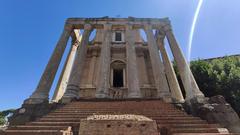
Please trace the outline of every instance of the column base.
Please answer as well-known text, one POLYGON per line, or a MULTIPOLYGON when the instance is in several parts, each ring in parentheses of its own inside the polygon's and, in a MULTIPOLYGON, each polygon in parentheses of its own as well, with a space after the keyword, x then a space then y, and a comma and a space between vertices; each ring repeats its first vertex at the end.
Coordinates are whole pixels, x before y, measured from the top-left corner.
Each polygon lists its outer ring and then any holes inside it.
POLYGON ((69 103, 75 99, 76 98, 70 97, 63 97, 60 101, 60 102, 65 104, 68 103, 69 103))
POLYGON ((61 99, 60 100, 61 103, 68 103, 75 99, 79 99, 79 90, 80 92, 79 86, 70 84, 67 86, 67 89, 65 93, 61 99))
POLYGON ((175 103, 180 103, 180 104, 185 102, 185 100, 183 99, 179 100, 179 99, 172 98, 172 102, 175 103))
POLYGON ((24 104, 40 104, 44 102, 49 102, 48 98, 30 98, 32 97, 29 98, 25 100, 24 99, 24 104))
POLYGON ((24 104, 39 104, 44 102, 48 102, 49 100, 48 95, 37 92, 35 93, 33 93, 28 99, 24 100, 24 104))
POLYGON ((171 103, 172 102, 172 98, 170 93, 168 92, 161 92, 163 91, 157 93, 159 94, 157 96, 162 99, 163 99, 164 102, 171 103))

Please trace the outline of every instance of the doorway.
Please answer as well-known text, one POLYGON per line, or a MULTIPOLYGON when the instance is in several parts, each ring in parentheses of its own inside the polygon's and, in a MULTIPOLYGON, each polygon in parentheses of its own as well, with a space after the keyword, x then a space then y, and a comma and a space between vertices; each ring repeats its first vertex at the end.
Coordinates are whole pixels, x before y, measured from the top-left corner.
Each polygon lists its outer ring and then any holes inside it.
POLYGON ((113 72, 113 87, 123 87, 124 86, 123 81, 124 81, 123 78, 123 69, 114 69, 113 72))

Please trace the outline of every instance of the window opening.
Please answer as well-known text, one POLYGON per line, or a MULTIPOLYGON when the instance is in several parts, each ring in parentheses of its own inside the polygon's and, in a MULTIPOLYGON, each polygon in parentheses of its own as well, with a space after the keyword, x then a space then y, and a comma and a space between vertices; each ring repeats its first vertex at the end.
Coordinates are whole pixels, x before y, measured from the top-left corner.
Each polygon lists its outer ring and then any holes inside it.
POLYGON ((122 41, 122 33, 120 32, 116 32, 115 35, 115 41, 122 41))

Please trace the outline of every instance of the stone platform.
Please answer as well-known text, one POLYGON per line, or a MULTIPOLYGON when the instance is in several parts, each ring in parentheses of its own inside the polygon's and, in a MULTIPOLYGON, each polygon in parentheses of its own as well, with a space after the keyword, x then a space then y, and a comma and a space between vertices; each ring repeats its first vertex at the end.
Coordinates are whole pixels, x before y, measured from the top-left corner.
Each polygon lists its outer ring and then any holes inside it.
MULTIPOLYGON (((136 127, 142 129, 141 124, 146 124, 145 126, 151 125, 151 119, 155 121, 157 125, 157 129, 159 134, 164 135, 224 135, 231 135, 228 133, 222 134, 219 129, 222 131, 222 127, 217 124, 210 124, 203 120, 198 117, 194 117, 188 114, 182 110, 177 109, 173 104, 167 103, 160 100, 131 100, 126 101, 77 101, 69 103, 63 106, 56 109, 36 120, 28 122, 23 125, 17 125, 11 126, 5 131, 4 135, 79 135, 79 133, 83 132, 80 126, 83 118, 87 121, 95 121, 98 127, 100 133, 101 127, 107 129, 108 125, 110 125, 109 131, 117 130, 121 131, 116 126, 119 122, 110 122, 114 120, 119 121, 120 126, 124 127, 123 129, 128 131, 128 128, 132 128, 136 127), (99 122, 103 121, 103 120, 111 123, 101 125, 101 123, 99 122), (129 114, 136 115, 131 117, 122 117, 127 114, 129 116, 129 114), (112 117, 105 117, 106 115, 112 117), (128 123, 132 126, 129 127, 128 123), (101 117, 95 117, 96 115, 101 117), (125 119, 125 121, 120 119, 125 119)), ((82 129, 84 130, 88 130, 91 128, 87 126, 85 127, 89 129, 82 129)), ((128 133, 134 132, 135 129, 128 133)))
POLYGON ((125 135, 159 135, 157 128, 157 126, 156 121, 153 121, 153 120, 141 115, 123 114, 125 115, 93 115, 81 120, 80 125, 79 135, 120 135, 118 134, 125 135))

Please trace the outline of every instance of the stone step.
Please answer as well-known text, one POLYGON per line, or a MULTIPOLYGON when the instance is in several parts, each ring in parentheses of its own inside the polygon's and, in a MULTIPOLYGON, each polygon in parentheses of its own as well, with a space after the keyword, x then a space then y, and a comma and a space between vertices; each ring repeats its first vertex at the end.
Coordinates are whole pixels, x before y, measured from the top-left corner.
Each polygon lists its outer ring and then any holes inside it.
POLYGON ((171 135, 240 135, 240 134, 236 133, 223 133, 225 134, 221 133, 174 133, 171 135))
MULTIPOLYGON (((100 114, 135 114, 137 113, 125 112, 103 112, 105 113, 97 112, 88 113, 74 112, 52 112, 48 114, 52 115, 56 115, 60 114, 64 115, 71 114, 77 115, 81 115, 85 114, 85 115, 100 114)), ((137 114, 148 115, 186 115, 185 113, 181 112, 164 112, 166 113, 154 114, 150 114, 152 113, 147 114, 143 113, 139 113, 137 114)))
POLYGON ((110 110, 121 109, 121 108, 128 109, 145 109, 143 110, 151 109, 155 110, 168 109, 177 109, 173 106, 163 106, 149 107, 151 106, 148 106, 152 104, 149 104, 145 106, 138 105, 140 106, 135 105, 133 108, 133 105, 123 106, 120 105, 115 107, 100 106, 96 106, 88 107, 86 104, 86 107, 74 106, 65 106, 61 108, 68 109, 79 109, 86 110, 91 109, 89 110, 94 109, 106 110, 106 109, 110 110))
MULTIPOLYGON (((161 119, 200 119, 199 117, 195 117, 187 116, 183 115, 185 116, 179 115, 169 115, 171 116, 167 115, 168 116, 160 115, 143 115, 149 118, 156 119, 160 118, 161 119)), ((47 115, 41 118, 76 118, 74 119, 79 118, 85 118, 90 115, 47 115)))
MULTIPOLYGON (((71 114, 49 114, 43 117, 69 117, 73 118, 74 116, 74 118, 85 117, 89 116, 89 114, 84 115, 78 114, 79 115, 71 114)), ((170 115, 172 114, 168 114, 160 115, 162 114, 157 114, 151 115, 153 114, 149 115, 151 114, 141 114, 139 115, 144 115, 148 117, 159 117, 157 116, 162 117, 193 117, 191 116, 186 114, 182 115, 176 114, 170 115)), ((91 113, 90 115, 92 115, 91 113)))
MULTIPOLYGON (((64 135, 64 133, 58 130, 8 130, 4 132, 6 133, 4 134, 11 135, 64 135)), ((68 134, 70 135, 70 133, 68 134)))
POLYGON ((97 108, 104 109, 112 109, 124 107, 125 108, 133 108, 132 106, 134 105, 134 108, 140 108, 143 106, 147 108, 152 108, 154 109, 159 108, 157 109, 166 108, 175 108, 175 106, 174 105, 166 104, 162 104, 154 105, 150 103, 148 104, 136 104, 138 103, 132 104, 131 103, 125 104, 115 104, 117 105, 107 103, 105 104, 100 104, 96 105, 95 103, 81 104, 81 103, 73 105, 72 106, 72 102, 70 105, 66 105, 62 107, 64 108, 68 108, 69 106, 69 108, 73 107, 80 108, 88 108, 93 109, 97 108), (153 106, 148 106, 151 105, 153 106))
POLYGON ((31 125, 32 126, 36 125, 41 126, 71 126, 71 127, 75 126, 79 126, 80 124, 80 122, 48 122, 34 121, 36 122, 32 122, 25 124, 27 125, 31 125))
MULTIPOLYGON (((171 119, 156 119, 156 122, 159 123, 166 123, 170 122, 171 123, 187 123, 191 124, 198 123, 206 123, 206 121, 201 120, 197 120, 193 119, 195 120, 188 119, 190 120, 184 119, 186 120, 171 119)), ((37 122, 80 122, 80 119, 41 119, 37 122)))
POLYGON ((124 114, 140 114, 151 115, 155 115, 170 114, 187 114, 184 112, 179 112, 175 111, 173 112, 169 111, 168 113, 168 111, 160 112, 161 111, 155 112, 157 111, 153 112, 149 112, 137 111, 103 111, 105 112, 97 111, 86 112, 80 111, 54 111, 49 114, 55 113, 53 114, 62 113, 72 113, 87 114, 99 113, 104 114, 114 114, 112 113, 119 114, 117 113, 124 114))
POLYGON ((139 105, 135 105, 134 108, 129 105, 128 106, 124 105, 119 105, 114 107, 102 106, 93 106, 89 107, 88 105, 82 106, 65 106, 61 108, 77 109, 85 109, 83 110, 90 109, 104 109, 102 110, 106 109, 110 109, 108 110, 115 109, 123 108, 130 109, 141 109, 141 108, 141 107, 145 107, 146 108, 142 108, 143 109, 148 109, 150 108, 155 110, 156 109, 175 109, 175 107, 173 106, 160 106, 162 105, 158 106, 154 106, 150 107, 148 106, 151 104, 143 106, 139 105))
MULTIPOLYGON (((71 118, 71 117, 66 118, 62 117, 49 117, 51 118, 47 117, 42 117, 44 118, 40 118, 39 121, 79 121, 77 120, 81 121, 79 120, 87 117, 75 117, 71 118)), ((148 117, 155 120, 200 120, 200 118, 196 117, 173 117, 175 118, 171 117, 159 117, 155 116, 157 117, 148 117)))
POLYGON ((37 121, 35 122, 31 122, 26 124, 26 126, 67 126, 72 128, 72 132, 73 131, 75 132, 79 130, 80 122, 81 121, 77 122, 72 121, 70 122, 64 122, 66 121, 62 122, 55 122, 53 121, 49 122, 37 121))
MULTIPOLYGON (((31 122, 26 124, 27 125, 32 125, 47 126, 79 126, 80 122, 81 121, 75 122, 77 121, 73 122, 75 121, 63 121, 65 122, 53 121, 49 122, 45 121, 39 121, 35 122, 31 122)), ((198 121, 194 120, 196 121, 157 121, 156 120, 157 124, 164 125, 171 125, 175 124, 176 125, 183 124, 187 125, 186 124, 190 125, 188 124, 207 124, 207 122, 202 120, 203 121, 196 120, 198 121)))
POLYGON ((36 126, 32 125, 21 125, 17 126, 13 126, 7 129, 12 130, 67 130, 71 127, 67 126, 44 126, 34 125, 36 126))
MULTIPOLYGON (((167 109, 172 110, 177 109, 174 107, 169 107, 171 106, 165 107, 163 106, 159 107, 155 107, 151 108, 153 107, 141 106, 137 107, 138 106, 134 106, 134 108, 132 107, 120 106, 113 108, 106 108, 106 106, 104 107, 105 106, 99 107, 86 107, 70 106, 65 106, 61 108, 64 109, 71 109, 86 110, 90 110, 94 109, 95 111, 95 109, 100 110, 111 110, 126 109, 131 109, 142 110, 140 109, 146 110, 150 110, 148 109, 155 110, 163 110, 167 109)), ((149 106, 151 104, 147 105, 149 106)))
POLYGON ((171 124, 167 125, 169 124, 161 125, 163 124, 158 124, 158 126, 159 128, 164 127, 180 128, 194 128, 198 127, 203 128, 220 128, 220 125, 218 124, 171 124))
POLYGON ((150 116, 149 117, 147 116, 149 118, 156 120, 202 120, 198 117, 167 117, 153 116, 154 117, 150 116))
POLYGON ((202 128, 171 128, 170 131, 172 133, 218 133, 220 132, 216 129, 218 128, 204 128, 200 127, 202 128))
POLYGON ((132 105, 130 104, 139 105, 143 105, 152 104, 154 106, 160 106, 164 105, 173 106, 173 104, 166 103, 161 101, 153 100, 155 101, 141 101, 143 102, 139 101, 141 102, 137 101, 124 101, 110 102, 112 101, 108 102, 110 101, 106 102, 98 102, 100 101, 94 102, 80 102, 82 101, 78 102, 79 101, 75 102, 71 102, 71 104, 67 104, 67 106, 78 105, 83 105, 83 106, 87 105, 96 106, 100 106, 100 105, 108 107, 112 106, 123 105, 132 105), (108 105, 110 106, 105 106, 108 105))
POLYGON ((129 112, 136 112, 134 113, 140 112, 151 113, 155 113, 170 112, 183 112, 179 110, 172 110, 168 109, 162 110, 156 110, 152 111, 144 110, 127 109, 121 108, 123 109, 109 110, 96 110, 98 109, 94 110, 90 110, 74 109, 59 109, 52 112, 56 112, 62 111, 69 112, 79 112, 86 113, 91 112, 89 113, 94 112, 126 112, 124 111, 129 112))
POLYGON ((167 125, 178 124, 207 124, 207 122, 205 121, 158 121, 157 119, 156 123, 157 121, 157 124, 167 125))
POLYGON ((67 110, 56 110, 58 111, 54 111, 50 113, 79 113, 83 114, 96 113, 126 113, 141 114, 147 114, 145 113, 150 114, 176 114, 174 113, 184 114, 184 112, 176 111, 167 111, 169 110, 162 111, 158 111, 150 112, 144 111, 146 112, 142 111, 126 111, 122 110, 112 111, 96 111, 98 110, 94 111, 90 111, 86 112, 87 111, 69 110, 65 111, 67 110))
POLYGON ((173 107, 168 107, 154 108, 146 108, 148 107, 143 108, 139 107, 138 109, 137 107, 131 108, 122 107, 112 108, 97 108, 99 107, 91 108, 87 108, 73 107, 63 107, 60 109, 72 110, 70 109, 83 110, 93 110, 91 109, 96 110, 115 110, 124 109, 128 109, 143 110, 150 110, 148 109, 155 110, 173 110, 177 109, 173 107))

